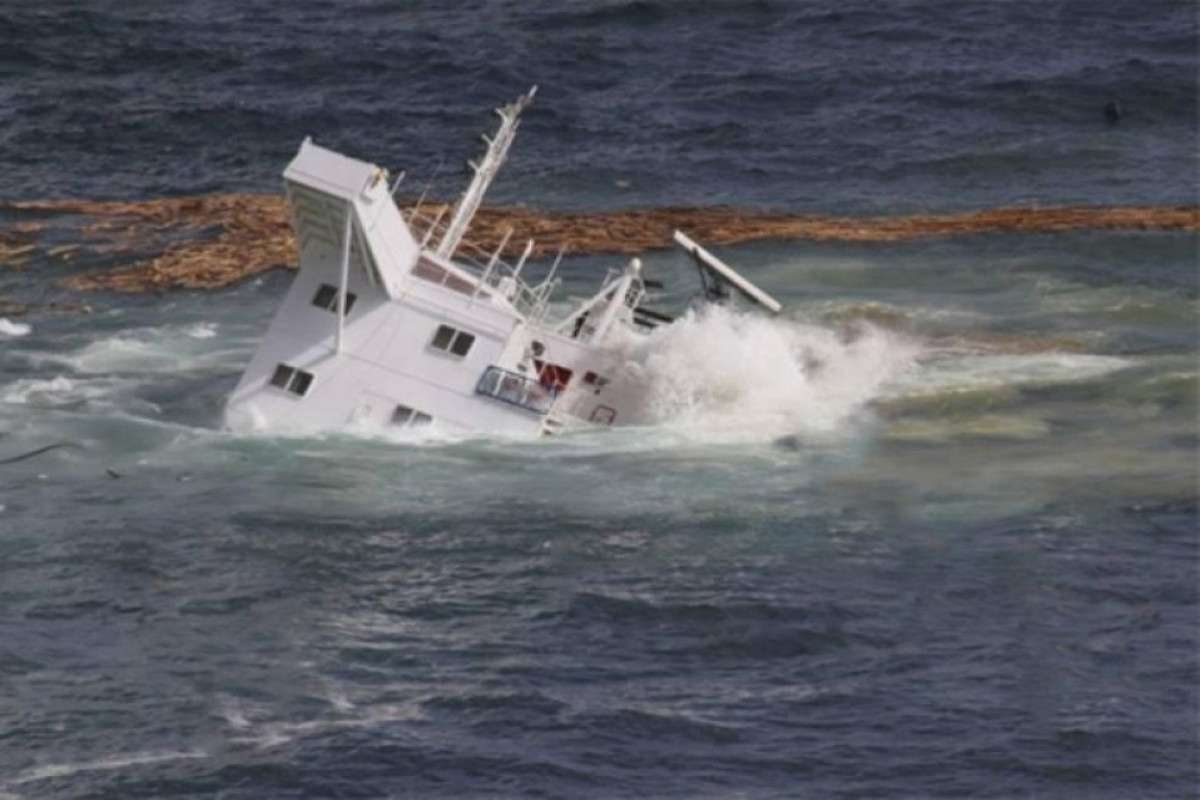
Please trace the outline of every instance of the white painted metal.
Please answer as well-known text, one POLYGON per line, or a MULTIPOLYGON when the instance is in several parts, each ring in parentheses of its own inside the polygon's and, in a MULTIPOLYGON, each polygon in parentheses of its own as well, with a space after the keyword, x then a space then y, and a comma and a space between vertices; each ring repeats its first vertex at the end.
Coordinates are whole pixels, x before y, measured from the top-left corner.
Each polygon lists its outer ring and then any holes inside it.
POLYGON ((474 172, 474 177, 457 204, 450 222, 437 247, 437 254, 447 258, 451 257, 458 247, 496 174, 506 158, 519 123, 519 115, 532 101, 538 86, 533 86, 528 93, 514 102, 496 110, 502 121, 494 137, 482 137, 488 146, 483 159, 478 165, 468 161, 474 172))
POLYGON ((563 249, 545 279, 535 287, 525 283, 521 274, 534 243, 529 243, 515 267, 500 258, 505 242, 492 253, 480 251, 463 236, 511 142, 518 114, 533 98, 534 90, 501 111, 502 124, 435 250, 430 247, 441 222, 412 211, 406 219, 394 202, 384 169, 320 147, 307 138, 283 175, 299 252, 299 272, 227 404, 226 423, 230 428, 308 432, 358 426, 400 430, 427 414, 442 431, 537 436, 581 426, 635 421, 643 387, 635 371, 626 370, 608 343, 640 332, 632 314, 644 291, 638 258, 606 278, 599 291, 558 321, 545 322, 563 249), (306 375, 312 380, 272 385, 275 372, 306 375), (334 308, 326 300, 336 290, 334 308))
POLYGON ((345 221, 342 239, 343 243, 340 278, 337 299, 337 323, 336 352, 340 355, 343 351, 344 324, 346 313, 346 305, 351 245, 352 224, 353 220, 352 214, 353 208, 351 204, 346 204, 345 221))
POLYGON ((680 231, 676 230, 674 234, 674 240, 701 262, 704 266, 712 270, 718 276, 748 297, 773 313, 778 313, 782 307, 779 302, 744 278, 733 269, 680 231))

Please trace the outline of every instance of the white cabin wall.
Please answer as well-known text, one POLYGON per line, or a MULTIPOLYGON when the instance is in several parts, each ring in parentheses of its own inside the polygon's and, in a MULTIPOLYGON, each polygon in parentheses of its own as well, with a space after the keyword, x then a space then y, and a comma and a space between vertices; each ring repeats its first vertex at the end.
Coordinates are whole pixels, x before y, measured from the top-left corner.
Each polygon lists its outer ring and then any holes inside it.
MULTIPOLYGON (((343 156, 306 141, 284 174, 301 254, 299 271, 229 402, 226 423, 235 428, 269 427, 305 431, 337 429, 351 423, 388 425, 398 403, 431 415, 443 429, 531 435, 542 429, 543 415, 474 392, 488 366, 516 370, 532 340, 546 346, 540 359, 573 370, 569 392, 553 413, 571 411, 586 421, 599 403, 617 409, 616 424, 631 421, 636 388, 596 343, 579 341, 525 321, 507 301, 485 292, 471 295, 426 280, 429 275, 456 275, 448 284, 466 287, 469 275, 428 253, 433 266, 419 275, 412 270, 422 259, 420 248, 389 192, 386 173, 377 166, 343 156), (312 304, 322 283, 337 288, 342 280, 347 208, 351 211, 351 255, 346 287, 357 299, 343 323, 340 353, 337 347, 338 314, 312 304), (303 398, 268 384, 280 363, 313 373, 313 383, 303 398), (436 330, 444 324, 476 337, 470 351, 462 358, 430 346, 436 330), (608 379, 604 385, 585 386, 582 379, 589 370, 608 379)), ((593 309, 607 321, 620 309, 593 309)))
MULTIPOLYGON (((234 393, 235 399, 243 389, 269 379, 277 363, 283 362, 304 368, 318 358, 335 350, 337 317, 335 313, 313 305, 313 299, 322 283, 338 287, 341 278, 340 255, 321 243, 312 243, 302 252, 300 269, 277 311, 259 348, 234 393)), ((390 311, 390 304, 382 291, 367 282, 361 269, 353 270, 348 275, 347 290, 357 295, 356 303, 345 320, 343 341, 346 350, 367 354, 383 345, 371 343, 370 338, 378 335, 390 311)))
POLYGON ((510 368, 504 353, 517 319, 510 310, 493 305, 486 297, 472 298, 409 275, 408 290, 397 300, 389 300, 380 289, 369 284, 362 269, 351 269, 347 289, 358 297, 344 324, 342 356, 335 355, 336 314, 313 305, 313 299, 322 282, 336 287, 341 276, 340 251, 315 241, 302 253, 302 266, 229 403, 228 425, 237 428, 271 427, 301 431, 334 429, 352 423, 386 426, 397 403, 429 414, 447 430, 487 430, 532 436, 540 426, 540 416, 475 394, 475 387, 486 368, 495 364, 510 368), (302 398, 268 384, 280 362, 314 373, 313 387, 302 398), (475 343, 463 358, 430 347, 435 332, 442 323, 475 335, 475 343))
POLYGON ((401 213, 390 196, 382 189, 375 189, 383 194, 369 204, 360 204, 360 230, 375 256, 377 264, 388 291, 394 297, 402 293, 407 282, 414 279, 409 273, 417 260, 420 249, 401 213))

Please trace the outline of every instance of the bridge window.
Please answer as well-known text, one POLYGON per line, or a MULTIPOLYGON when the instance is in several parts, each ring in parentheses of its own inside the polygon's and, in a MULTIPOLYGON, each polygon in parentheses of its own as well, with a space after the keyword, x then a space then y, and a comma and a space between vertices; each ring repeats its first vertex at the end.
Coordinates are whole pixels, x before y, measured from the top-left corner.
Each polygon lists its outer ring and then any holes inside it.
POLYGON ((447 325, 440 325, 437 329, 431 342, 431 346, 436 349, 448 352, 459 357, 465 356, 470 350, 475 340, 475 336, 465 331, 459 330, 447 325))
MULTIPOLYGON (((338 291, 337 287, 327 284, 321 284, 316 293, 313 299, 313 305, 328 311, 336 313, 338 305, 338 291)), ((346 300, 346 314, 349 314, 356 300, 356 294, 347 291, 346 300)))
POLYGON ((416 276, 432 283, 444 286, 449 289, 462 294, 471 295, 475 293, 478 287, 474 284, 437 265, 423 257, 417 261, 412 271, 416 276))
POLYGON ((476 393, 541 414, 547 413, 554 402, 555 394, 533 378, 508 371, 492 365, 482 375, 476 386, 476 393))
POLYGON ((314 378, 312 373, 281 363, 276 368, 270 380, 270 385, 287 391, 300 396, 304 396, 312 385, 314 378))

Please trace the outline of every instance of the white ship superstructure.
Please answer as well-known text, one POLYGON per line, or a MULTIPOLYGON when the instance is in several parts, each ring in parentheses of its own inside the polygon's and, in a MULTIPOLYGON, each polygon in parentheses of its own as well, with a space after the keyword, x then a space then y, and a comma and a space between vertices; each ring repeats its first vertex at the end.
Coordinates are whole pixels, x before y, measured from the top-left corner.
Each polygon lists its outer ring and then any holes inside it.
MULTIPOLYGON (((283 175, 299 252, 298 274, 226 406, 228 427, 313 432, 354 426, 407 428, 432 424, 449 433, 478 432, 523 436, 545 435, 575 425, 613 425, 634 419, 642 388, 626 377, 605 346, 615 337, 639 334, 670 318, 639 307, 647 288, 638 258, 609 273, 594 294, 557 319, 548 319, 560 255, 544 280, 534 285, 525 280, 524 269, 535 244, 530 240, 515 264, 501 259, 508 237, 492 252, 481 251, 465 238, 472 220, 514 137, 521 112, 533 98, 535 90, 497 111, 502 122, 477 165, 469 187, 450 211, 432 219, 417 207, 405 215, 395 203, 386 170, 305 141, 283 175)), ((774 302, 685 237, 677 235, 713 280, 734 287, 769 308, 774 302)))

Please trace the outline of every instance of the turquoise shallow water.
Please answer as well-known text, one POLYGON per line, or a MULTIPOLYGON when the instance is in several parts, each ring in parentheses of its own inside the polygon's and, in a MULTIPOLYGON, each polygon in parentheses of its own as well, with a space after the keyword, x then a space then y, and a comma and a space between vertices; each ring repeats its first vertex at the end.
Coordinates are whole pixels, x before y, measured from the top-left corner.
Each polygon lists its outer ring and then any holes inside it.
MULTIPOLYGON (((221 407, 290 279, 282 272, 213 293, 73 296, 54 281, 112 257, 92 252, 70 266, 37 252, 21 271, 0 271, 1 295, 33 305, 25 335, 0 335, 0 460, 53 444, 59 447, 0 467, 0 799, 50 797, 1182 797, 1197 785, 1197 243, 1194 233, 1085 232, 1050 235, 995 235, 889 244, 763 243, 719 251, 787 306, 774 321, 733 310, 687 319, 629 357, 654 380, 657 413, 647 426, 535 441, 236 436, 220 431, 221 407), (47 303, 82 299, 92 313, 54 311, 47 303)), ((209 189, 269 189, 301 134, 402 165, 459 159, 487 118, 478 111, 535 79, 544 85, 498 192, 542 206, 730 201, 827 210, 949 209, 1013 201, 1195 202, 1194 19, 1178 5, 895 5, 888 10, 723 4, 683 17, 667 3, 399 10, 366 1, 338 16, 309 3, 165 14, 157 5, 5 11, 9 143, 2 157, 12 196, 142 196, 209 189), (1129 113, 1111 128, 1100 111, 1115 96, 1129 113)), ((650 252, 646 269, 668 286, 658 306, 683 310, 695 281, 682 254, 650 252)), ((606 258, 567 261, 568 294, 590 286, 606 258)))

